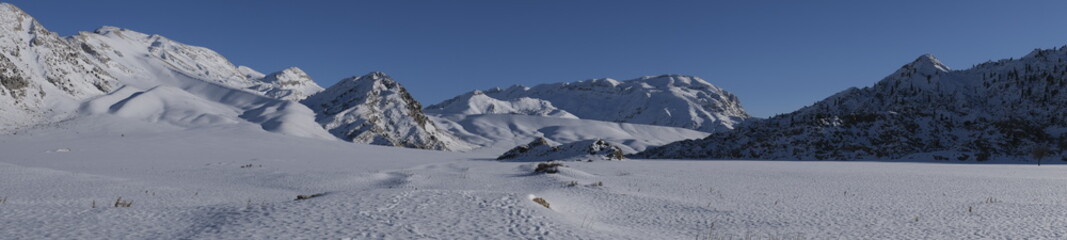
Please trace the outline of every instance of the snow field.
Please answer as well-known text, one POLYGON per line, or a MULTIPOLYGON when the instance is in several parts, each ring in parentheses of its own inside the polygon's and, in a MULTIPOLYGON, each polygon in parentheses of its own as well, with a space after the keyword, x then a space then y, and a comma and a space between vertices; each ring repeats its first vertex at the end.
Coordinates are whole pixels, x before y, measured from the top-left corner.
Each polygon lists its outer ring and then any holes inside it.
POLYGON ((88 118, 0 137, 0 197, 8 200, 0 205, 0 235, 6 238, 207 239, 261 238, 276 239, 732 239, 800 238, 809 239, 912 239, 1009 238, 1058 239, 1067 236, 1067 189, 1062 188, 1067 166, 945 164, 913 162, 823 162, 646 160, 567 162, 558 174, 533 174, 536 163, 495 161, 490 154, 440 152, 373 146, 288 136, 264 132, 256 124, 188 129, 149 128, 158 125, 125 120, 88 118), (117 197, 133 201, 131 208, 111 207, 117 197), (552 206, 548 209, 530 200, 530 196, 542 197, 552 206), (296 201, 295 196, 325 192, 323 196, 296 201))

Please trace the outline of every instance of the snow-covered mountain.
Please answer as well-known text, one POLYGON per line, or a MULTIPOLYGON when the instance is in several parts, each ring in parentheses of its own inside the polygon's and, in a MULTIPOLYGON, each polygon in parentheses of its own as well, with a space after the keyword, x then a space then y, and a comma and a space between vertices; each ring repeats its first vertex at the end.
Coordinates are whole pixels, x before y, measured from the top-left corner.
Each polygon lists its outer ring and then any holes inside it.
POLYGON ((49 123, 72 118, 120 117, 158 124, 162 127, 196 128, 251 124, 268 131, 304 137, 342 139, 354 142, 442 150, 468 150, 467 144, 438 129, 421 112, 421 106, 399 84, 380 73, 345 80, 325 91, 300 69, 294 67, 266 75, 248 67, 235 65, 218 53, 206 48, 188 45, 154 34, 147 34, 116 27, 102 27, 93 32, 83 32, 64 38, 46 30, 30 16, 9 4, 1 4, 0 9, 4 34, 0 36, 0 78, 2 85, 0 101, 0 127, 8 128, 49 123), (299 102, 313 95, 317 96, 307 102, 315 111, 299 102))
POLYGON ((678 127, 710 132, 732 129, 736 125, 749 117, 735 96, 697 77, 681 75, 650 76, 624 81, 609 79, 595 79, 583 81, 537 85, 533 87, 513 86, 506 89, 497 88, 465 94, 430 107, 434 113, 447 114, 477 111, 480 100, 469 96, 483 95, 490 99, 505 101, 524 101, 545 100, 555 108, 542 108, 547 111, 557 108, 582 119, 678 127))
POLYGON ((71 44, 55 33, 51 32, 30 16, 15 6, 5 3, 0 3, 0 129, 31 125, 38 122, 54 121, 71 111, 77 106, 76 102, 97 95, 105 93, 116 87, 116 78, 103 69, 100 64, 75 45, 71 44))
POLYGON ((726 130, 748 117, 734 96, 696 77, 677 75, 664 75, 619 82, 611 79, 598 79, 568 83, 545 84, 532 87, 514 86, 510 88, 468 92, 424 109, 438 125, 465 141, 481 147, 479 151, 497 153, 541 138, 565 144, 586 141, 604 141, 616 145, 626 153, 635 153, 652 146, 659 146, 670 142, 706 137, 708 132, 726 130))
MULTIPOLYGON (((300 101, 314 94, 325 90, 312 80, 313 79, 300 69, 296 67, 291 67, 284 70, 266 75, 262 77, 254 78, 264 83, 253 86, 251 89, 273 98, 300 101)), ((246 75, 248 76, 255 77, 255 75, 246 75)))
POLYGON ((30 16, 10 4, 3 4, 4 34, 0 36, 0 84, 0 127, 5 129, 49 123, 79 117, 115 116, 182 128, 195 128, 250 124, 272 132, 316 138, 338 138, 354 142, 429 149, 460 150, 482 147, 491 151, 510 148, 542 136, 565 143, 596 139, 610 141, 629 153, 679 140, 703 137, 706 133, 674 128, 611 122, 634 122, 704 130, 726 128, 746 117, 732 96, 699 79, 682 76, 651 77, 623 82, 608 79, 540 86, 507 92, 498 89, 490 93, 472 92, 426 109, 440 117, 428 118, 419 105, 401 86, 384 74, 376 73, 344 80, 328 89, 321 88, 301 69, 293 67, 269 74, 234 64, 213 50, 186 44, 158 35, 109 26, 63 38, 46 30, 30 16), (570 111, 581 111, 585 118, 581 119, 570 111), (708 109, 726 109, 708 114, 708 109), (579 106, 579 102, 601 107, 579 106), (495 116, 507 113, 516 117, 495 116), (569 107, 558 107, 556 101, 569 107))
POLYGON ((963 161, 998 159, 1033 160, 1036 155, 1048 155, 1045 159, 1067 159, 1067 89, 1067 48, 1036 50, 1022 58, 983 63, 966 70, 952 71, 931 55, 923 55, 870 87, 849 89, 797 111, 743 124, 732 131, 713 134, 702 140, 683 141, 645 151, 637 156, 654 158, 803 159, 904 159, 909 158, 963 161))
POLYGON ((73 118, 121 117, 157 124, 161 127, 197 128, 230 125, 250 125, 272 132, 304 137, 336 139, 315 121, 315 112, 296 101, 322 90, 299 68, 291 68, 267 75, 247 67, 237 66, 210 49, 183 44, 164 37, 115 27, 103 27, 93 32, 83 32, 65 38, 47 30, 26 13, 11 5, 0 3, 0 32, 0 100, 0 129, 16 129, 21 127, 48 124, 73 118))
POLYGON ((498 99, 488 96, 481 91, 475 90, 445 101, 441 103, 426 107, 425 112, 433 114, 444 115, 467 115, 490 114, 513 114, 518 115, 541 116, 576 119, 579 118, 566 111, 557 108, 550 102, 539 99, 524 97, 515 98, 507 101, 498 99))
POLYGON ((271 132, 315 138, 334 138, 314 121, 314 112, 299 103, 286 100, 299 99, 304 88, 291 88, 291 86, 306 86, 311 78, 299 79, 302 72, 294 68, 270 75, 264 75, 250 68, 236 66, 217 53, 207 48, 186 45, 158 35, 142 33, 115 27, 103 27, 91 33, 83 32, 67 38, 70 44, 80 46, 81 50, 102 64, 105 70, 118 79, 123 91, 112 91, 105 97, 95 98, 79 107, 80 115, 112 114, 172 125, 191 128, 217 125, 221 123, 240 124, 251 123, 271 132), (279 78, 275 76, 298 76, 291 78, 279 78), (292 84, 286 82, 302 82, 302 84, 292 84), (263 79, 279 79, 271 81, 263 79))
POLYGON ((71 43, 79 46, 87 53, 106 65, 127 84, 146 89, 169 80, 154 77, 159 74, 153 65, 162 65, 167 69, 196 79, 277 99, 300 100, 310 95, 322 90, 308 75, 298 68, 292 67, 269 75, 265 75, 248 67, 235 65, 218 53, 206 48, 183 44, 159 35, 141 33, 127 29, 105 26, 91 33, 83 32, 68 38, 71 43))
POLYGON ((449 133, 438 128, 422 111, 421 104, 417 101, 398 83, 384 73, 375 72, 363 76, 353 77, 341 81, 323 91, 309 97, 302 102, 318 113, 317 122, 334 135, 352 142, 426 149, 445 150, 466 150, 470 148, 466 143, 458 140, 449 133))

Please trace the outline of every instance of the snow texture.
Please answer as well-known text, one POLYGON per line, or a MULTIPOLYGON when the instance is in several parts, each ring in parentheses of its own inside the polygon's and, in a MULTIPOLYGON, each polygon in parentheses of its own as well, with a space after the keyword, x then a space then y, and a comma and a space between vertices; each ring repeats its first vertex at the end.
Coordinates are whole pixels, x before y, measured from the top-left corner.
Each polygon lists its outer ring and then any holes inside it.
POLYGON ((268 133, 251 124, 188 129, 108 115, 97 115, 0 135, 0 200, 0 235, 14 239, 434 239, 967 239, 1061 239, 1066 237, 1067 191, 1063 186, 1067 165, 959 164, 916 162, 703 161, 649 160, 568 162, 555 174, 533 174, 536 163, 489 160, 496 156, 362 145, 268 133), (133 204, 129 207, 112 207, 118 197, 133 204), (533 197, 545 199, 552 208, 546 208, 532 201, 533 197), (297 195, 319 194, 323 196, 296 201, 297 195))

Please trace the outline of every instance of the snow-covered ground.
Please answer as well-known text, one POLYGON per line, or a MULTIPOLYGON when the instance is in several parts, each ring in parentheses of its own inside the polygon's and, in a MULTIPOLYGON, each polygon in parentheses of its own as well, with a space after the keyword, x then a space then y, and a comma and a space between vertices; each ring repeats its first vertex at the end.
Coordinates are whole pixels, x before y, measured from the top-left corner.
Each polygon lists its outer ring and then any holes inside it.
POLYGON ((496 162, 489 153, 455 153, 375 146, 265 132, 258 124, 247 123, 187 128, 101 115, 0 135, 0 238, 11 239, 463 239, 867 239, 946 239, 1067 238, 1067 165, 956 164, 905 162, 827 162, 647 160, 568 162, 559 174, 533 174, 534 162, 496 162), (133 204, 129 207, 112 207, 118 197, 133 204), (530 200, 536 196, 547 200, 549 209, 530 200), (306 200, 295 200, 297 195, 326 194, 306 200))

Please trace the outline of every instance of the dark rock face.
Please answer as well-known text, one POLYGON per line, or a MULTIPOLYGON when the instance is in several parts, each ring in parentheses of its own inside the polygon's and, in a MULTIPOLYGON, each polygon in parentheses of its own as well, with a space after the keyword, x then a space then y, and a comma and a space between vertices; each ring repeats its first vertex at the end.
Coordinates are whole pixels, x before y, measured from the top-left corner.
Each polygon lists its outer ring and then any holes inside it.
POLYGON ((965 161, 981 161, 993 159, 1030 160, 1032 149, 1049 148, 1055 152, 1045 158, 1058 159, 1067 157, 1067 118, 1063 111, 1067 106, 1067 47, 1047 50, 1036 50, 1023 58, 984 63, 967 70, 951 71, 930 55, 923 56, 870 87, 849 89, 797 111, 743 124, 732 131, 711 134, 707 139, 683 141, 648 150, 634 156, 648 158, 763 159, 806 159, 829 160, 870 159, 923 159, 965 161))
POLYGON ((323 91, 302 101, 318 113, 317 121, 333 134, 348 141, 381 145, 440 150, 465 150, 468 146, 446 132, 439 129, 422 112, 421 104, 417 101, 397 82, 383 73, 377 72, 366 75, 346 79, 323 91))

